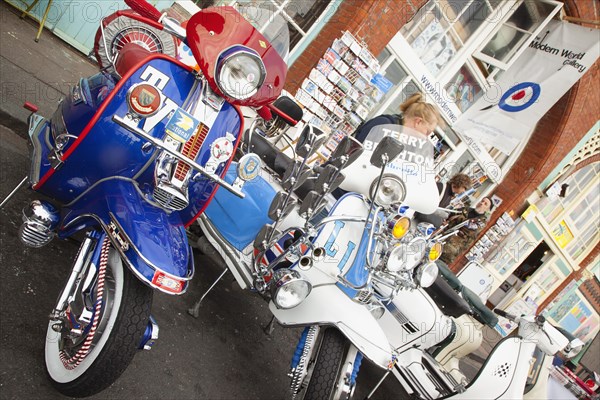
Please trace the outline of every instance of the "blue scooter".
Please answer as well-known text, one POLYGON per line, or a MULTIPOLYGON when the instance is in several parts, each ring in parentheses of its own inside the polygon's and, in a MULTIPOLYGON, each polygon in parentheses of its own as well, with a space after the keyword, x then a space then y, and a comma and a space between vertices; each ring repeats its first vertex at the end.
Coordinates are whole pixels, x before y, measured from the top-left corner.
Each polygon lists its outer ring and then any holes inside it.
MULTIPOLYGON (((105 71, 81 80, 61 103, 51 119, 38 115, 35 105, 27 103, 32 154, 31 173, 19 186, 27 185, 48 200, 36 200, 24 209, 19 235, 24 245, 41 248, 57 236, 62 239, 78 234, 84 237, 68 280, 50 314, 45 350, 47 372, 54 386, 65 395, 80 397, 92 395, 112 384, 127 367, 139 347, 149 349, 158 336, 158 326, 150 315, 153 289, 175 295, 185 293, 194 274, 194 261, 185 231, 204 211, 219 187, 234 196, 245 197, 238 187, 226 182, 225 177, 242 136, 244 120, 239 106, 266 107, 278 98, 284 84, 287 70, 285 62, 289 39, 285 21, 273 19, 268 11, 257 9, 247 11, 230 7, 207 8, 192 16, 185 29, 143 0, 126 0, 131 8, 186 44, 198 63, 199 72, 167 55, 152 53, 134 43, 128 43, 120 51, 109 73, 105 71), (269 22, 268 35, 259 32, 269 22)), ((240 174, 251 174, 253 159, 239 163, 240 174)))

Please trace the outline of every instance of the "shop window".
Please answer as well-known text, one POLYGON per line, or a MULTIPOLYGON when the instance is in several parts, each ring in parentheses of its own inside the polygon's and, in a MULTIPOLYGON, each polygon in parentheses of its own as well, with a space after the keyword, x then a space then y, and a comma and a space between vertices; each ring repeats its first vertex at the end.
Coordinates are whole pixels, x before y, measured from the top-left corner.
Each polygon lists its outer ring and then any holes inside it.
POLYGON ((468 66, 464 65, 450 80, 445 87, 446 92, 448 95, 450 100, 455 103, 458 108, 461 112, 465 112, 476 100, 482 96, 482 89, 477 80, 471 72, 468 66))
POLYGON ((235 1, 220 1, 224 4, 237 4, 241 5, 248 4, 253 4, 273 11, 274 15, 282 15, 288 23, 288 27, 290 36, 290 54, 295 47, 300 45, 310 32, 316 25, 317 20, 321 17, 330 4, 332 0, 239 0, 235 1))
POLYGON ((549 1, 540 0, 536 1, 524 1, 516 8, 508 20, 499 26, 493 36, 482 45, 480 51, 475 54, 475 57, 490 65, 498 68, 502 70, 506 70, 531 41, 541 30, 546 23, 557 13, 562 6, 562 4, 555 1, 549 1))
POLYGON ((512 274, 522 281, 526 281, 530 276, 534 274, 541 265, 553 255, 546 243, 542 241, 523 261, 512 274))

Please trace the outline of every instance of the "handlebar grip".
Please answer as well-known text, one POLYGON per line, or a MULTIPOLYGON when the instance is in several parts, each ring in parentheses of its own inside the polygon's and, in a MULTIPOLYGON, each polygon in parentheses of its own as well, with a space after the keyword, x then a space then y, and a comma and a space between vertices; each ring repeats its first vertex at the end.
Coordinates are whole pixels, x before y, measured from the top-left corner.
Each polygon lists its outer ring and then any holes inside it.
POLYGON ((516 317, 512 315, 501 309, 497 309, 497 308, 493 310, 494 312, 495 313, 500 316, 513 321, 517 318, 516 317))
POLYGON ((154 20, 158 22, 162 18, 162 13, 157 9, 145 0, 125 0, 125 3, 133 10, 139 14, 147 18, 154 20))

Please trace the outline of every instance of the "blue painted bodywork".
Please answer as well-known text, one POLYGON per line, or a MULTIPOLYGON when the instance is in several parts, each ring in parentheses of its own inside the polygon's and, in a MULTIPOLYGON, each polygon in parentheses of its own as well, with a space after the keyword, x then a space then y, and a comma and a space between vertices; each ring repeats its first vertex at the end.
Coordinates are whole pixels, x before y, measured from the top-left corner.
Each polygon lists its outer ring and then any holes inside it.
POLYGON ((132 244, 125 253, 127 258, 144 278, 151 281, 157 269, 177 277, 188 278, 193 272, 192 253, 188 243, 185 228, 177 212, 167 213, 163 210, 150 204, 144 200, 137 189, 135 181, 116 178, 103 181, 97 185, 72 206, 64 208, 63 229, 59 231, 59 236, 69 236, 73 233, 95 224, 100 220, 103 226, 108 226, 113 219, 132 244))
MULTIPOLYGON (((243 200, 224 190, 219 190, 205 210, 205 214, 210 220, 213 225, 226 240, 234 247, 240 251, 250 244, 264 225, 273 222, 267 215, 269 207, 276 193, 272 186, 262 177, 258 176, 257 178, 244 184, 242 190, 246 196, 243 200)), ((231 184, 237 176, 236 168, 232 165, 226 175, 225 180, 231 184)))
MULTIPOLYGON (((142 148, 146 141, 112 121, 113 114, 124 117, 127 113, 126 93, 131 86, 142 81, 141 75, 149 65, 170 78, 161 93, 181 107, 197 79, 188 69, 162 56, 154 56, 115 87, 110 77, 100 74, 80 82, 67 97, 51 121, 44 121, 42 128, 30 133, 32 141, 39 142, 41 160, 32 166, 41 178, 48 174, 35 190, 62 203, 63 219, 58 233, 60 237, 67 237, 82 229, 101 226, 105 229, 112 217, 131 244, 125 254, 127 263, 139 277, 150 282, 157 269, 177 277, 188 279, 193 273, 192 253, 187 241, 185 225, 193 220, 210 199, 216 187, 215 182, 203 177, 191 182, 188 191, 190 203, 186 209, 179 211, 167 211, 152 201, 154 182, 155 160, 160 150, 142 148), (61 122, 68 132, 80 140, 72 139, 63 150, 66 156, 61 166, 52 172, 48 158, 53 152, 54 141, 52 133, 60 128, 61 122), (88 130, 87 124, 96 116, 98 121, 88 130)), ((225 101, 204 141, 195 161, 203 166, 210 157, 210 143, 229 134, 238 139, 242 122, 236 109, 225 101)), ((164 138, 168 114, 148 133, 157 138, 164 138)), ((216 171, 217 176, 223 174, 228 163, 222 163, 216 171)), ((220 193, 229 193, 223 189, 220 193)))

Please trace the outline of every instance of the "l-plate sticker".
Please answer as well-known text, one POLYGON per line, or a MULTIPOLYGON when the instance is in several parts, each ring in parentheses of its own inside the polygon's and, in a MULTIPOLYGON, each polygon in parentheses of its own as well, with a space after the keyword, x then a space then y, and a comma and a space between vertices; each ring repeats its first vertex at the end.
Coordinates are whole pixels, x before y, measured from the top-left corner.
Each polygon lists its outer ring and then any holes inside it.
MULTIPOLYGON (((334 227, 324 246, 327 256, 333 257, 337 254, 338 248, 334 243, 341 230, 345 226, 345 222, 339 220, 334 222, 334 227)), ((347 245, 347 248, 338 265, 338 269, 342 270, 345 266, 352 253, 356 247, 356 243, 349 241, 347 245)))

